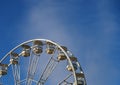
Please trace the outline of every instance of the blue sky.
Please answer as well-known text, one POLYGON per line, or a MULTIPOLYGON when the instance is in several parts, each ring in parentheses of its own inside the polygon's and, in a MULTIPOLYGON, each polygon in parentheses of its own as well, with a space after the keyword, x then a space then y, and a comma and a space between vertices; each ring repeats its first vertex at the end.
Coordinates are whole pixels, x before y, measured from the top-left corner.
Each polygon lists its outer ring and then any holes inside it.
POLYGON ((59 44, 66 45, 74 54, 77 57, 81 64, 85 72, 85 73, 87 80, 88 85, 120 85, 120 37, 120 7, 119 5, 120 1, 118 0, 4 0, 0 1, 0 55, 0 59, 3 56, 14 47, 19 44, 27 40, 37 38, 45 38, 58 42, 59 44))

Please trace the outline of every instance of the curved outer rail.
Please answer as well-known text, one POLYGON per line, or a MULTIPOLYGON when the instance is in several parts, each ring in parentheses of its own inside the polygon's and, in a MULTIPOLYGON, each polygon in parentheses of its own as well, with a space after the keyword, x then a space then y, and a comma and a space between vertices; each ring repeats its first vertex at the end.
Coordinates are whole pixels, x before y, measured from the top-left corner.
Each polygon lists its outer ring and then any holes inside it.
MULTIPOLYGON (((1 64, 3 60, 4 61, 10 54, 10 53, 14 51, 22 45, 25 44, 27 44, 36 40, 48 42, 50 42, 56 46, 64 53, 67 58, 67 60, 68 60, 70 65, 72 66, 74 78, 75 80, 75 85, 79 85, 77 84, 77 80, 74 68, 72 63, 69 57, 69 56, 62 47, 58 44, 50 40, 46 39, 31 39, 33 40, 29 40, 20 44, 8 52, 0 61, 1 64)), ((83 71, 81 67, 79 62, 78 61, 79 67, 79 69, 83 71)), ((85 80, 85 85, 87 85, 86 81, 86 77, 85 80)))

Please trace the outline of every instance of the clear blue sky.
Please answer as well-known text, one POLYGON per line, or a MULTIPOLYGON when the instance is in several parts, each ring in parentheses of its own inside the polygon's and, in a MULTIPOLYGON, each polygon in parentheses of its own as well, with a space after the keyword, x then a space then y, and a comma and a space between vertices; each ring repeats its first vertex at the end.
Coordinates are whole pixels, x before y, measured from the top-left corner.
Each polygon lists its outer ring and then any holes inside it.
POLYGON ((0 3, 0 59, 3 56, 14 47, 24 41, 35 38, 46 38, 57 42, 63 45, 66 45, 74 54, 79 60, 85 72, 87 80, 88 85, 120 85, 120 4, 119 6, 120 2, 119 0, 1 0, 0 3))

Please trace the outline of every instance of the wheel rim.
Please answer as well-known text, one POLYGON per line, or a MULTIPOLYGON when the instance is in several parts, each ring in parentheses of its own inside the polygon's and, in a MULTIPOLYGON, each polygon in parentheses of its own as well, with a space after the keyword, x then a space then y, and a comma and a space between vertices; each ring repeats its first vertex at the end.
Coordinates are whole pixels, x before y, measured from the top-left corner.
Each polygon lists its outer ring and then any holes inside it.
MULTIPOLYGON (((6 72, 9 71, 9 68, 12 68, 12 72, 11 75, 13 76, 14 80, 14 85, 48 85, 46 84, 51 82, 49 81, 55 82, 50 84, 53 85, 86 85, 86 81, 85 76, 80 64, 77 59, 78 58, 74 57, 72 53, 66 48, 57 44, 57 43, 47 39, 34 39, 22 43, 14 48, 3 57, 0 61, 0 72, 1 80, 4 76, 2 75, 10 75, 6 72), (62 63, 67 63, 63 65, 62 64, 62 63), (53 76, 52 78, 49 76, 53 76), (47 56, 47 58, 44 57, 47 56), (61 77, 63 78, 58 78, 61 77), (40 67, 41 65, 41 69, 40 67), (67 66, 67 70, 66 68, 67 66), (65 70, 67 71, 64 71, 65 70)), ((2 82, 3 84, 4 85, 4 82, 2 82)))

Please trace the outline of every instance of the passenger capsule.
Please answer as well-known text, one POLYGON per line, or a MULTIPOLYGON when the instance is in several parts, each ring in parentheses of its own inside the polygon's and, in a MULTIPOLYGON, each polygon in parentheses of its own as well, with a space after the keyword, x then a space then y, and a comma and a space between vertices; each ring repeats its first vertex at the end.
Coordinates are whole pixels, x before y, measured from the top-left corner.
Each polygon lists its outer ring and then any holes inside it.
POLYGON ((84 84, 83 80, 78 80, 78 84, 76 85, 84 85, 84 84))
MULTIPOLYGON (((67 52, 67 47, 63 46, 61 46, 62 49, 66 52, 67 52)), ((59 48, 57 49, 61 51, 61 49, 59 48)))
POLYGON ((39 54, 43 52, 43 48, 40 46, 37 46, 33 47, 33 50, 34 54, 39 54))
POLYGON ((84 79, 84 74, 82 73, 76 73, 76 77, 77 81, 78 84, 76 85, 85 85, 84 82, 83 77, 84 79))
POLYGON ((16 53, 13 53, 12 51, 11 55, 12 59, 11 57, 10 62, 12 64, 18 64, 18 56, 20 56, 16 53))
POLYGON ((47 46, 46 53, 49 54, 53 54, 55 49, 54 46, 49 46, 48 48, 47 46))
POLYGON ((26 57, 30 56, 30 46, 28 45, 22 45, 23 50, 21 54, 22 56, 26 57))
POLYGON ((6 64, 0 64, 0 75, 6 75, 7 73, 7 69, 8 65, 6 64))
POLYGON ((60 51, 57 58, 59 60, 63 60, 67 59, 66 55, 61 51, 60 51))
POLYGON ((81 85, 85 85, 83 80, 77 80, 77 84, 74 82, 73 85, 81 85))
MULTIPOLYGON (((68 71, 73 71, 72 67, 73 66, 67 65, 67 67, 66 67, 68 71)), ((76 68, 78 68, 76 63, 72 63, 75 71, 78 69, 76 68)))
POLYGON ((37 40, 33 41, 34 46, 35 45, 39 45, 42 46, 43 44, 43 42, 39 40, 37 40))
POLYGON ((43 46, 42 48, 43 44, 42 41, 37 40, 33 42, 34 46, 33 47, 33 53, 36 54, 41 54, 43 51, 43 46))
POLYGON ((77 60, 77 58, 73 56, 71 56, 70 59, 71 61, 76 62, 77 60))
POLYGON ((82 73, 76 73, 76 77, 79 78, 84 78, 84 74, 82 73))
MULTIPOLYGON (((69 57, 71 61, 75 71, 79 68, 78 67, 76 63, 77 62, 77 58, 73 56, 69 57)), ((67 67, 68 71, 73 71, 72 66, 68 65, 67 67)))
POLYGON ((66 66, 68 67, 66 67, 68 71, 73 71, 72 68, 72 66, 68 65, 66 66))
POLYGON ((47 42, 46 53, 49 54, 53 54, 55 50, 55 48, 54 44, 53 44, 49 42, 47 42))

